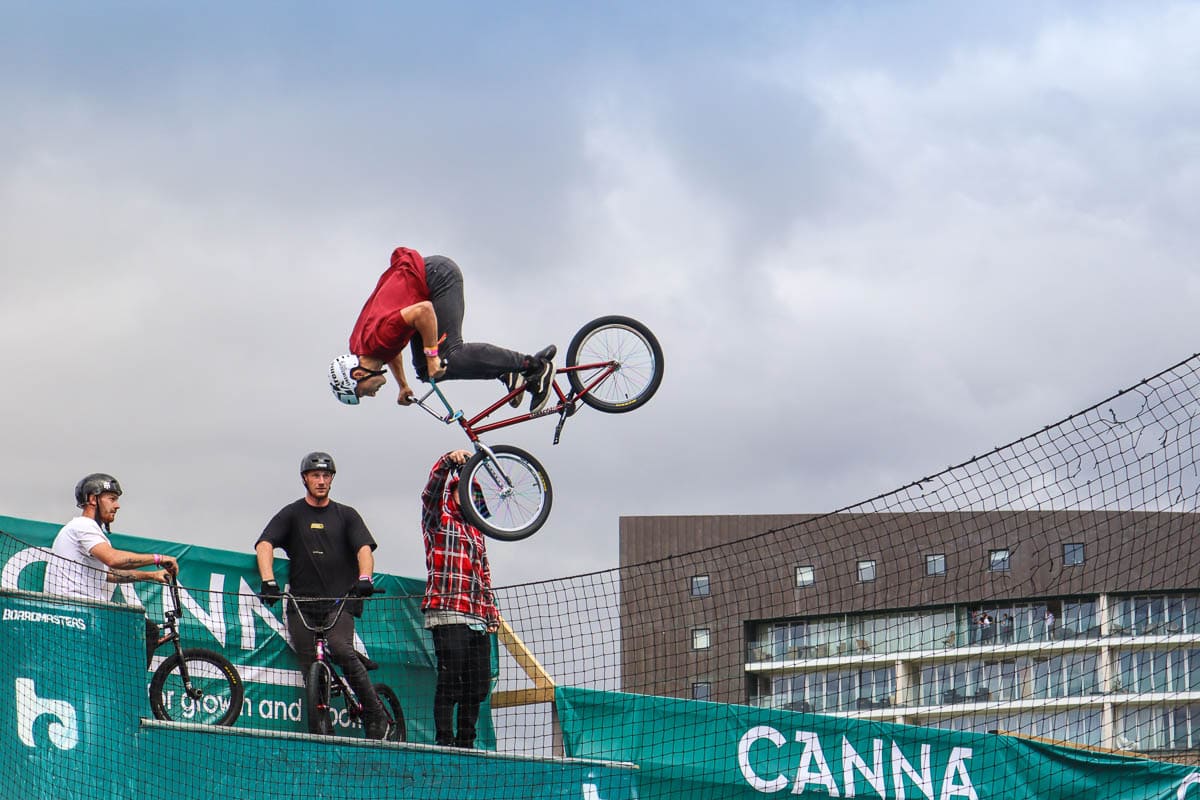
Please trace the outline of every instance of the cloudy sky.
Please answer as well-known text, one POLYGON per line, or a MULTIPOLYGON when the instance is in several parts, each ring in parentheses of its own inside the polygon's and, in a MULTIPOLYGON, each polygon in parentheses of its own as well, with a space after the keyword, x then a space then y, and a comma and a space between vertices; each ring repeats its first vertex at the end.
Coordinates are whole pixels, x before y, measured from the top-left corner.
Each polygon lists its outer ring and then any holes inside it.
MULTIPOLYGON (((566 342, 585 320, 615 312, 639 318, 659 334, 668 374, 655 400, 634 414, 606 416, 585 408, 552 448, 552 419, 492 435, 541 457, 557 490, 551 522, 529 541, 491 546, 496 582, 507 584, 615 567, 620 515, 829 511, 876 495, 1039 429, 1195 352, 1200 151, 1200 5, 1164 3, 1005 3, 998 11, 955 3, 602 3, 406 4, 402 3, 0 4, 0 318, 4 473, 0 514, 60 522, 73 514, 72 485, 90 470, 112 471, 127 489, 117 529, 139 535, 248 551, 270 515, 300 494, 298 459, 312 448, 332 451, 340 466, 334 496, 359 508, 376 534, 381 571, 423 575, 417 499, 431 462, 466 439, 416 410, 394 406, 394 385, 356 409, 336 404, 324 376, 395 245, 452 256, 464 269, 467 288, 466 336, 526 351, 566 342)), ((493 397, 496 385, 454 384, 451 397, 469 408, 493 397)))

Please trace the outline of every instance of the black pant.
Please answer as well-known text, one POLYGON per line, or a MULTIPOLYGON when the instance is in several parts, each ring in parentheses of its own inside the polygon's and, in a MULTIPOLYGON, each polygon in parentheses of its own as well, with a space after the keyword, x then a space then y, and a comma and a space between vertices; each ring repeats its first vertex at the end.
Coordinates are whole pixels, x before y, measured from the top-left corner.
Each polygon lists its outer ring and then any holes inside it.
MULTIPOLYGON (((350 614, 343 611, 334 627, 326 633, 329 653, 362 703, 366 720, 378 719, 384 712, 366 669, 354 648, 354 620, 350 614)), ((309 668, 315 660, 315 643, 313 634, 306 629, 298 617, 294 605, 288 602, 286 616, 288 629, 302 672, 306 681, 309 668)), ((326 623, 325 614, 318 610, 311 610, 306 606, 304 610, 306 620, 312 625, 326 623)))
MULTIPOLYGON (((495 379, 507 373, 524 371, 532 366, 531 359, 519 353, 486 343, 463 343, 461 332, 465 309, 462 273, 457 264, 447 257, 434 255, 425 258, 426 282, 438 322, 438 335, 446 337, 439 347, 439 354, 448 361, 447 370, 442 380, 459 379, 495 379)), ((415 372, 418 378, 423 380, 427 378, 426 362, 423 350, 426 345, 418 332, 411 339, 411 350, 415 372)))
POLYGON ((149 668, 152 662, 152 657, 158 646, 158 638, 160 634, 159 626, 152 622, 147 618, 145 621, 146 643, 146 652, 147 668, 149 668))
POLYGON ((437 744, 446 746, 473 747, 480 705, 487 696, 490 686, 490 639, 487 633, 473 630, 466 624, 452 624, 433 627, 432 632, 437 660, 437 679, 434 702, 434 716, 437 744), (454 726, 454 707, 457 706, 457 735, 454 726))

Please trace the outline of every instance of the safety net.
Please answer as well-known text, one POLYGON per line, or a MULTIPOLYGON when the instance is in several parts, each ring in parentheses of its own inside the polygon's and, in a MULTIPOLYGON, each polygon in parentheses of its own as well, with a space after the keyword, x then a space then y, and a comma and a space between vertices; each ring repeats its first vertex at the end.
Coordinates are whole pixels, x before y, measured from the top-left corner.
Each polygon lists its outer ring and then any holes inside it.
POLYGON ((289 645, 283 603, 263 603, 253 555, 113 533, 114 547, 179 558, 179 592, 148 582, 112 583, 109 602, 47 594, 58 523, 0 517, 0 688, 7 733, 0 760, 12 797, 111 798, 166 791, 177 797, 721 798, 799 795, 898 798, 1200 798, 1200 679, 1200 566, 1196 507, 1200 481, 1195 460, 1200 356, 1195 356, 1086 409, 1002 447, 848 508, 817 514, 622 518, 619 568, 494 590, 502 621, 488 643, 488 688, 472 743, 438 743, 434 711, 440 662, 421 609, 425 578, 376 575, 381 594, 363 601, 354 643, 391 719, 382 739, 368 737, 352 698, 338 692, 338 667, 325 706, 289 645))

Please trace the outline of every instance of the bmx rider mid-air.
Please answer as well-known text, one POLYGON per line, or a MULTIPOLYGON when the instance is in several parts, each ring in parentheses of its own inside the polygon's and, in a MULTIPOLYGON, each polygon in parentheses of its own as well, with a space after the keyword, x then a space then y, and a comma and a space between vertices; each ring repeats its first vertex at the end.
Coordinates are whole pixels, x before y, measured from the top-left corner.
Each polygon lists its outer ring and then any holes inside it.
MULTIPOLYGON (((399 384, 398 404, 409 405, 416 399, 405 375, 403 349, 410 345, 415 373, 419 380, 501 379, 510 391, 523 386, 531 397, 530 413, 541 411, 549 397, 554 371, 555 345, 551 345, 530 356, 490 344, 463 342, 461 331, 465 308, 462 273, 455 261, 443 256, 422 257, 417 251, 399 246, 392 254, 389 268, 384 272, 361 311, 350 338, 350 353, 338 357, 330 364, 330 385, 336 397, 345 404, 357 405, 362 397, 373 397, 386 382, 386 364, 399 384)), ((511 402, 518 406, 519 394, 511 402)))

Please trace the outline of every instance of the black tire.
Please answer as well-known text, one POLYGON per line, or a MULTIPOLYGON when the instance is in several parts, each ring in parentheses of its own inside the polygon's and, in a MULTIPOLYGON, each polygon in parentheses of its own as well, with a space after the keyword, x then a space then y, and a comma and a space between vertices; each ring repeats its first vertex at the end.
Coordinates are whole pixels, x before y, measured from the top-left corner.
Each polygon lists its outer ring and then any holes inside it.
POLYGON ((189 648, 172 655, 165 659, 155 671, 150 682, 149 693, 152 711, 156 719, 227 726, 233 725, 242 710, 245 688, 236 667, 221 654, 207 649, 189 648), (199 698, 189 697, 183 680, 181 664, 185 664, 193 690, 200 692, 199 698))
POLYGON ((610 315, 593 320, 582 327, 574 336, 568 348, 565 364, 568 368, 591 364, 616 364, 616 371, 585 393, 584 389, 600 375, 605 367, 568 371, 567 376, 571 387, 583 403, 605 413, 626 413, 640 407, 650 400, 660 386, 664 372, 663 352, 657 339, 645 325, 629 317, 610 315))
POLYGON ((510 445, 497 445, 491 448, 497 462, 492 461, 483 450, 478 450, 461 469, 458 490, 459 506, 466 521, 489 537, 503 541, 517 541, 532 535, 544 524, 550 512, 553 498, 551 483, 543 466, 528 452, 510 445), (477 502, 484 508, 482 513, 477 502), (511 482, 511 488, 504 478, 511 482))
POLYGON ((330 714, 330 704, 332 679, 330 667, 326 664, 318 661, 310 665, 305 684, 306 710, 309 733, 330 736, 333 732, 333 726, 330 714))
POLYGON ((407 734, 405 718, 398 698, 392 689, 385 684, 377 683, 374 687, 388 719, 389 727, 386 737, 387 741, 400 742, 406 741, 407 734))

